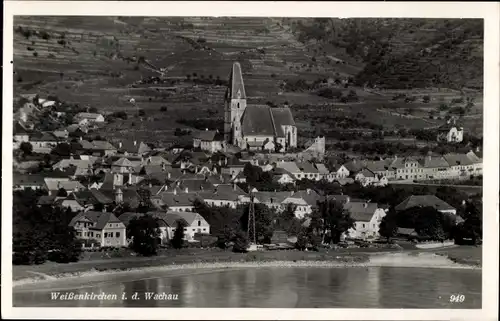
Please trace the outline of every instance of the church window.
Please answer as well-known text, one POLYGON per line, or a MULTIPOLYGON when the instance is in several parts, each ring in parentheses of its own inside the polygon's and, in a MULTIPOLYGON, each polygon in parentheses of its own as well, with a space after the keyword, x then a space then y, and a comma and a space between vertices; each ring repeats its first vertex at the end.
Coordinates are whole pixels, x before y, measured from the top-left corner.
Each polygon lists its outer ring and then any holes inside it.
POLYGON ((240 103, 237 103, 237 108, 240 108, 240 103))

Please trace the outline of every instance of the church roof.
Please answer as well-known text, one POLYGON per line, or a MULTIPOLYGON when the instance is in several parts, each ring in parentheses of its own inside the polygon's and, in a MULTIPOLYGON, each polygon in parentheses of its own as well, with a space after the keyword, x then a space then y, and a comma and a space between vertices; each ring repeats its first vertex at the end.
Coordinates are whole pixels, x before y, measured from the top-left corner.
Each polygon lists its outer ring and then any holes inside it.
POLYGON ((228 98, 235 99, 246 99, 246 95, 244 85, 242 74, 241 66, 239 62, 234 62, 232 68, 230 75, 229 83, 231 84, 230 90, 228 93, 228 98), (238 91, 239 93, 239 98, 238 95, 238 91))
POLYGON ((286 125, 290 125, 295 126, 295 124, 291 111, 288 107, 284 107, 286 108, 271 108, 271 113, 274 123, 275 128, 276 136, 280 137, 284 137, 285 135, 283 131, 282 126, 286 125))
POLYGON ((275 132, 270 107, 266 105, 251 105, 246 108, 243 115, 242 126, 242 132, 244 136, 251 135, 257 135, 274 136, 275 132))

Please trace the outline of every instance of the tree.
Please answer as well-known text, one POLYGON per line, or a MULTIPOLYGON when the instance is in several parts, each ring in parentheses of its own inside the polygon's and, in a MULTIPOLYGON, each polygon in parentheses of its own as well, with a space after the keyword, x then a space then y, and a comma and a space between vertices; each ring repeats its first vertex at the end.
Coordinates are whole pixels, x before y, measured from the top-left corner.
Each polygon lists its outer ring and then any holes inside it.
POLYGON ((65 210, 58 207, 47 206, 37 207, 36 200, 40 195, 40 191, 16 191, 13 195, 13 264, 39 264, 43 263, 48 259, 61 263, 74 262, 78 261, 81 253, 81 244, 76 237, 76 231, 69 224, 74 215, 69 209, 65 210))
POLYGON ((66 143, 61 143, 59 144, 58 144, 52 149, 51 154, 56 155, 63 157, 65 157, 70 156, 73 152, 74 154, 75 150, 70 144, 66 143))
POLYGON ((157 255, 158 250, 160 243, 160 231, 158 222, 155 218, 147 214, 141 217, 132 219, 127 227, 127 236, 131 239, 130 248, 137 253, 146 256, 150 256, 157 255))
POLYGON ((482 239, 482 222, 481 203, 472 201, 467 201, 465 205, 464 218, 464 222, 460 223, 459 230, 458 238, 471 238, 473 243, 476 244, 482 239))
POLYGON ((429 103, 430 101, 430 96, 428 95, 424 95, 422 99, 423 103, 429 103))
POLYGON ((233 244, 233 252, 242 253, 243 253, 247 252, 248 244, 248 238, 246 233, 242 231, 239 231, 234 234, 233 240, 232 238, 233 244))
MULTIPOLYGON (((262 242, 266 244, 270 243, 271 238, 274 230, 272 224, 276 216, 275 210, 270 208, 264 204, 256 203, 258 204, 254 204, 255 216, 255 226, 256 238, 258 242, 262 242)), ((248 230, 248 221, 250 205, 248 204, 239 208, 244 211, 240 218, 241 230, 246 231, 248 230)))
POLYGON ((181 219, 176 221, 176 228, 173 237, 171 241, 171 245, 176 249, 180 249, 183 247, 184 243, 184 229, 187 225, 185 221, 181 219))
POLYGON ((395 236, 397 232, 397 228, 396 213, 393 207, 391 207, 388 213, 383 217, 379 227, 379 233, 381 236, 386 238, 388 242, 390 242, 390 238, 395 236))
POLYGON ((327 200, 318 202, 318 211, 322 218, 324 223, 323 228, 323 237, 327 229, 329 230, 330 234, 330 242, 335 244, 340 242, 341 235, 354 226, 354 221, 347 210, 345 210, 342 203, 331 200, 327 200))
POLYGON ((61 187, 58 191, 57 196, 60 197, 67 197, 68 195, 67 191, 65 189, 61 187))
POLYGON ((20 145, 20 149, 23 153, 23 155, 31 155, 33 150, 33 147, 31 143, 27 142, 22 142, 20 145))

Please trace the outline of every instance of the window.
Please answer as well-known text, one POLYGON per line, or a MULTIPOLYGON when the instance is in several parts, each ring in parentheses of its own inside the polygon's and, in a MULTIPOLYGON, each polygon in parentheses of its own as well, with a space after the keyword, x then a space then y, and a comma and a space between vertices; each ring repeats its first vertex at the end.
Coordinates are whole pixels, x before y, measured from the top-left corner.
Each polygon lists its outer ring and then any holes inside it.
POLYGON ((110 232, 109 235, 110 238, 113 237, 113 232, 110 232))
POLYGON ((198 224, 198 226, 201 226, 201 221, 199 219, 198 224))
POLYGON ((108 233, 105 232, 104 235, 105 239, 106 238, 108 237, 108 233))
POLYGON ((117 238, 120 237, 120 232, 116 232, 116 236, 117 238))
POLYGON ((96 237, 100 237, 101 235, 100 234, 96 234, 96 237))
POLYGON ((206 228, 201 229, 204 231, 206 231, 206 228))
POLYGON ((194 228, 191 229, 193 230, 191 231, 196 232, 196 229, 194 228))
POLYGON ((365 228, 365 224, 363 222, 362 227, 365 228))

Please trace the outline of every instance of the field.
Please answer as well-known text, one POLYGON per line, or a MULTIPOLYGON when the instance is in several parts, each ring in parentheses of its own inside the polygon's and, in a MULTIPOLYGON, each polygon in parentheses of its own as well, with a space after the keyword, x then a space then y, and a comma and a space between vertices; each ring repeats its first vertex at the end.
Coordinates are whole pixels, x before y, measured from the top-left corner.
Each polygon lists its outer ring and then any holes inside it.
MULTIPOLYGON (((127 120, 116 120, 100 132, 107 137, 128 137, 161 144, 189 141, 189 136, 179 137, 174 135, 175 128, 187 128, 176 121, 183 119, 210 119, 222 121, 223 101, 226 86, 214 80, 227 81, 232 62, 239 61, 242 65, 249 103, 259 104, 270 103, 280 105, 286 102, 291 106, 302 136, 313 135, 310 115, 329 115, 333 112, 343 116, 365 119, 388 130, 399 128, 435 128, 443 123, 446 112, 438 113, 437 108, 443 104, 452 105, 452 100, 461 97, 474 97, 474 105, 462 120, 467 131, 482 136, 482 97, 480 91, 474 90, 464 93, 457 90, 430 88, 405 90, 371 89, 362 87, 331 85, 346 95, 353 89, 359 100, 342 103, 337 100, 318 96, 314 90, 285 90, 282 84, 302 80, 310 82, 335 79, 344 81, 354 77, 364 69, 364 61, 347 55, 344 49, 334 45, 321 46, 321 54, 315 42, 301 42, 290 22, 281 18, 208 18, 100 17, 19 17, 14 19, 14 94, 38 93, 42 96, 53 95, 65 102, 94 107, 103 112, 125 111, 129 116, 127 120), (416 98, 412 103, 392 99, 400 93, 416 98), (145 116, 137 117, 138 109, 145 110, 145 116), (429 96, 430 102, 422 103, 423 96, 429 96), (430 110, 436 113, 431 119, 429 115, 430 110), (137 104, 129 103, 132 97, 137 104)), ((466 103, 459 103, 452 106, 463 107, 466 103)))

